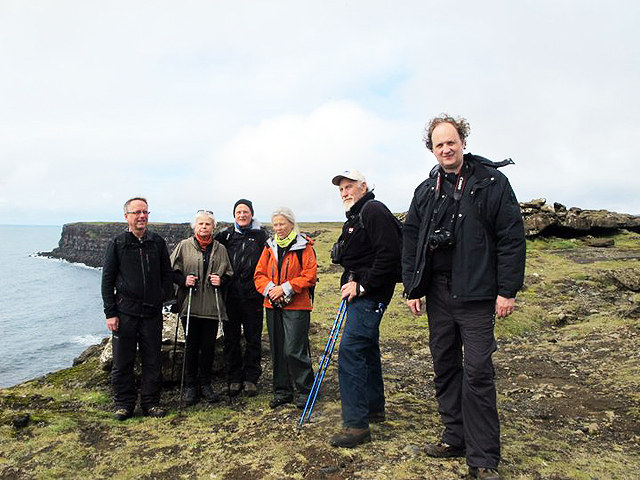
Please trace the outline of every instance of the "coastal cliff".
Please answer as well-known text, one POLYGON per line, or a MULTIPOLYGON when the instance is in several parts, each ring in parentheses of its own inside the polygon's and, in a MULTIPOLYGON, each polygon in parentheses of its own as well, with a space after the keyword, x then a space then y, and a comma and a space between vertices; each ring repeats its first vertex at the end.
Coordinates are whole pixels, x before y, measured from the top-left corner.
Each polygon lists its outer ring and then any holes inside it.
MULTIPOLYGON (((520 203, 527 237, 532 238, 539 236, 557 236, 565 238, 576 238, 614 233, 619 230, 627 230, 640 233, 640 216, 611 212, 604 210, 585 210, 575 207, 568 208, 557 202, 552 205, 547 204, 545 199, 537 199, 520 203)), ((40 255, 61 259, 94 267, 102 267, 105 246, 109 240, 126 229, 126 223, 73 223, 64 225, 58 247, 50 252, 41 252, 40 255)), ((173 224, 169 223, 149 223, 149 229, 159 234, 165 239, 170 253, 178 242, 192 234, 192 229, 188 223, 173 224)), ((218 229, 225 229, 229 224, 220 221, 218 229)), ((399 219, 404 220, 405 214, 398 214, 399 219)))
MULTIPOLYGON (((125 222, 109 223, 91 223, 79 222, 64 225, 58 247, 49 252, 40 252, 40 255, 49 257, 62 259, 74 263, 81 263, 93 267, 102 267, 104 254, 107 244, 112 238, 128 229, 125 222)), ((165 239, 170 253, 178 242, 192 235, 192 229, 189 223, 149 223, 149 230, 159 234, 165 239)), ((228 224, 219 223, 219 228, 225 228, 228 224)))

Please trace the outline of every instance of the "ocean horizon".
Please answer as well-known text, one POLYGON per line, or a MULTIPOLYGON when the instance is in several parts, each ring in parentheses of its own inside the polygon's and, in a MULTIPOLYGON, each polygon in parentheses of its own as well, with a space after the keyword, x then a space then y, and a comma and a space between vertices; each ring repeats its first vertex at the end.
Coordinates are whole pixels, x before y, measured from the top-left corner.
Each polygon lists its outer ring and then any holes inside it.
POLYGON ((72 366, 73 359, 89 346, 98 343, 109 334, 105 324, 100 291, 101 270, 95 268, 40 256, 36 253, 50 251, 57 246, 61 235, 62 226, 0 225, 0 241, 3 247, 0 251, 0 346, 0 388, 6 388, 51 372, 72 366))

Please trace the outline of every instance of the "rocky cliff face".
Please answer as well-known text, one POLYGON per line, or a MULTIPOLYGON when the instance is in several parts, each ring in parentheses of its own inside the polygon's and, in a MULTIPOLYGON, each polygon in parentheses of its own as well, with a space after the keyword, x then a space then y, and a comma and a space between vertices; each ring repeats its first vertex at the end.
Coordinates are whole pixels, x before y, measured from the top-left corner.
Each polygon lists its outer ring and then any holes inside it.
MULTIPOLYGON (((105 249, 108 241, 127 229, 126 223, 74 223, 64 225, 58 247, 50 252, 42 252, 41 255, 65 260, 76 263, 81 263, 94 267, 102 267, 105 249)), ((172 224, 166 223, 158 223, 149 225, 149 229, 161 235, 167 243, 168 248, 170 253, 177 243, 193 233, 189 223, 172 224)))

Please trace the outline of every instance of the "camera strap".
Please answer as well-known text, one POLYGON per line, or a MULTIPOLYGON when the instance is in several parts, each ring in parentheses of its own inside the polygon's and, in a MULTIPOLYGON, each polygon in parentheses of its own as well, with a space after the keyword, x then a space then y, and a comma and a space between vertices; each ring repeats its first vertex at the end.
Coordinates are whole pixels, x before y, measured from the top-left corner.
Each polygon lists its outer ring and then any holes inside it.
MULTIPOLYGON (((456 181, 454 187, 453 197, 455 201, 459 201, 462 197, 463 192, 466 184, 467 178, 463 173, 464 167, 467 165, 463 165, 456 177, 456 181)), ((440 194, 442 183, 442 172, 440 169, 437 174, 436 185, 436 195, 440 194)))
MULTIPOLYGON (((453 233, 455 229, 456 220, 460 209, 460 204, 466 184, 468 176, 467 175, 468 167, 465 161, 456 177, 453 187, 453 192, 451 196, 454 202, 453 211, 449 221, 449 225, 447 228, 453 233)), ((431 221, 433 229, 443 226, 443 215, 449 210, 445 204, 446 198, 445 196, 440 203, 440 205, 435 208, 433 212, 431 221)), ((437 197, 440 197, 440 193, 442 188, 443 176, 443 170, 439 169, 437 174, 435 191, 437 197)))

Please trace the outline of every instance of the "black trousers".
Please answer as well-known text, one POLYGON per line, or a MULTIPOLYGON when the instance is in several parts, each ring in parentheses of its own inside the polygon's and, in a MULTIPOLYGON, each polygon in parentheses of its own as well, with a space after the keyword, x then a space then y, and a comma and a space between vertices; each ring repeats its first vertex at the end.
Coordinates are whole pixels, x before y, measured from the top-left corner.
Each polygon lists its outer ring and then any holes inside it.
POLYGON ((141 407, 148 408, 159 405, 162 381, 161 366, 161 349, 163 317, 161 313, 154 317, 139 317, 121 313, 119 317, 119 326, 118 331, 113 333, 113 353, 112 384, 116 408, 125 408, 132 411, 136 406, 137 395, 134 378, 134 366, 138 347, 141 357, 142 373, 140 395, 141 407))
MULTIPOLYGON (((187 387, 193 387, 211 384, 215 348, 215 344, 218 328, 218 321, 194 316, 190 316, 186 344, 186 348, 185 383, 187 387)), ((186 334, 186 317, 181 319, 186 334)))
POLYGON ((241 383, 246 380, 256 384, 262 372, 261 363, 263 320, 263 298, 253 299, 246 299, 228 298, 226 305, 229 321, 223 322, 224 340, 224 362, 227 373, 228 383, 241 383), (246 344, 244 354, 242 354, 241 339, 243 329, 246 344))
POLYGON ((434 382, 441 419, 445 426, 441 441, 458 446, 466 445, 466 463, 472 467, 497 468, 500 458, 500 428, 497 410, 492 355, 497 348, 494 333, 494 322, 495 300, 464 302, 453 300, 450 293, 450 276, 436 274, 432 279, 426 302, 430 334, 430 346, 435 372, 434 382))

